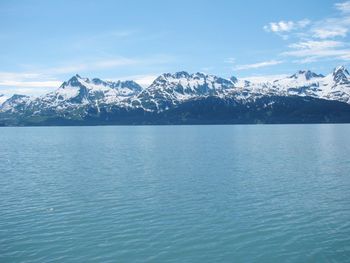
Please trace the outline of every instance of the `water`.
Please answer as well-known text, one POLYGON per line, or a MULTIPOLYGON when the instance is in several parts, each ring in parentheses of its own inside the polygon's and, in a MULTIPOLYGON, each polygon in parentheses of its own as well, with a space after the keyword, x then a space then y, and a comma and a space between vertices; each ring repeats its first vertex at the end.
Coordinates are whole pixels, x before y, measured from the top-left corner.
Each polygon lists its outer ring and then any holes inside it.
POLYGON ((270 262, 350 262, 350 125, 253 125, 249 126, 177 126, 1 128, 0 135, 0 262, 270 262))

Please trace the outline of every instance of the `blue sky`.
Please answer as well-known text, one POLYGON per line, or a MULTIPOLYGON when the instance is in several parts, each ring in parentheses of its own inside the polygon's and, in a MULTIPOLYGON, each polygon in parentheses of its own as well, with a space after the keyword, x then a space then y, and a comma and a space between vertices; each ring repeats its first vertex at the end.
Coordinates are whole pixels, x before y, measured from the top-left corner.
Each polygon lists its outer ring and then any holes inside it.
POLYGON ((0 93, 8 94, 13 93, 38 94, 55 89, 65 80, 77 73, 83 76, 114 80, 119 79, 134 79, 145 85, 162 72, 172 72, 184 70, 191 72, 200 71, 226 77, 234 76, 243 77, 266 75, 291 74, 300 69, 311 69, 316 72, 326 74, 338 65, 348 65, 350 61, 349 33, 350 25, 350 2, 325 0, 293 1, 268 0, 262 1, 255 0, 177 1, 106 1, 102 0, 94 1, 15 1, 0 1, 0 93))

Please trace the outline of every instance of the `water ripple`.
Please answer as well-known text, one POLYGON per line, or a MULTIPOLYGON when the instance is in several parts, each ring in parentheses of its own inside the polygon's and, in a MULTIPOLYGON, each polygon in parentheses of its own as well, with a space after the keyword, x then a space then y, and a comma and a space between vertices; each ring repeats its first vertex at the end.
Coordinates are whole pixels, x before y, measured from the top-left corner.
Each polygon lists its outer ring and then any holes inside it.
POLYGON ((87 127, 9 128, 0 129, 0 198, 0 262, 260 262, 347 262, 350 257, 350 164, 346 157, 350 155, 350 144, 346 143, 350 132, 350 125, 269 125, 263 126, 202 126, 150 127, 87 127))

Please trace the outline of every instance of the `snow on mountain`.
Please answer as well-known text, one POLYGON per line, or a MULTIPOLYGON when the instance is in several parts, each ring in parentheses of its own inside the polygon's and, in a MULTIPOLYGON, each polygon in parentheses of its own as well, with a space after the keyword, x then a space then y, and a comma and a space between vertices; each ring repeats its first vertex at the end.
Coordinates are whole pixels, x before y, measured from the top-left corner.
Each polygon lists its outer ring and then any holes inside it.
POLYGON ((2 103, 0 110, 0 111, 5 112, 9 112, 14 113, 21 112, 27 107, 29 102, 30 102, 30 98, 29 96, 14 94, 16 95, 14 95, 2 103))
POLYGON ((273 81, 271 84, 274 89, 282 95, 286 95, 311 96, 318 97, 317 91, 319 90, 320 81, 325 77, 323 75, 314 73, 309 70, 301 70, 290 76, 280 79, 273 81))
POLYGON ((335 68, 332 74, 334 82, 337 84, 344 85, 349 85, 350 83, 350 76, 348 71, 344 66, 340 66, 340 67, 335 68))
POLYGON ((198 72, 193 74, 183 71, 172 74, 168 73, 160 75, 150 86, 139 93, 132 101, 132 105, 135 107, 141 107, 147 110, 162 110, 190 99, 206 96, 218 96, 226 90, 234 88, 234 84, 232 80, 229 80, 212 75, 208 75, 198 72))
POLYGON ((280 80, 275 81, 273 84, 280 90, 284 90, 287 95, 291 95, 308 96, 332 100, 335 100, 350 103, 350 77, 348 72, 345 67, 341 66, 334 69, 332 73, 328 74, 327 76, 319 75, 309 71, 299 71, 298 74, 295 74, 288 78, 280 80))
POLYGON ((126 105, 129 98, 139 93, 143 89, 138 84, 132 81, 119 81, 115 82, 107 81, 103 81, 97 78, 92 79, 79 77, 81 76, 77 75, 66 81, 56 90, 40 97, 33 99, 28 106, 36 115, 40 114, 44 111, 64 112, 68 110, 76 110, 84 106, 93 106, 98 109, 107 105, 126 105))
POLYGON ((321 91, 319 95, 320 97, 331 100, 335 100, 350 103, 350 76, 348 70, 343 66, 341 66, 334 69, 333 72, 327 75, 320 84, 320 87, 321 91))
POLYGON ((280 79, 273 81, 274 84, 286 87, 296 87, 309 86, 314 84, 324 77, 323 75, 319 74, 317 74, 308 70, 307 71, 301 70, 288 77, 280 79))
POLYGON ((307 96, 350 103, 350 75, 345 66, 335 68, 330 74, 324 76, 308 70, 301 70, 290 76, 281 76, 274 80, 266 78, 262 81, 232 78, 228 79, 202 73, 190 74, 184 71, 173 73, 165 73, 156 78, 150 86, 144 89, 133 81, 104 81, 97 78, 89 79, 76 75, 64 83, 56 90, 40 97, 35 98, 19 95, 14 96, 0 104, 0 112, 24 113, 34 115, 49 114, 57 114, 62 117, 68 114, 78 114, 82 116, 92 109, 98 113, 102 109, 109 111, 114 107, 129 109, 142 109, 146 111, 163 111, 189 100, 194 100, 212 96, 223 100, 228 99, 244 103, 253 102, 258 98, 276 96, 307 96))
POLYGON ((105 103, 113 103, 122 101, 125 99, 138 93, 143 89, 138 84, 132 81, 119 81, 115 82, 107 81, 103 81, 97 78, 91 80, 87 78, 83 78, 78 75, 75 75, 69 80, 63 83, 57 90, 50 94, 56 98, 56 102, 63 101, 70 101, 84 103, 101 100, 105 103))
POLYGON ((264 82, 252 82, 245 80, 237 80, 235 86, 243 92, 245 92, 247 98, 258 96, 257 97, 274 95, 283 96, 307 96, 350 103, 350 76, 348 70, 343 66, 334 69, 333 72, 325 76, 321 74, 317 74, 309 70, 301 70, 290 76, 264 82))

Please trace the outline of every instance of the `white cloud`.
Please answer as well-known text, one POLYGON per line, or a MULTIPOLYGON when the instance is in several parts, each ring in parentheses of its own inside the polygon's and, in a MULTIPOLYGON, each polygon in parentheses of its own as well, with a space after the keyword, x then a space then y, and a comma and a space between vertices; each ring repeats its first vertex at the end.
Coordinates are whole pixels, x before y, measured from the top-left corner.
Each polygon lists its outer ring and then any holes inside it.
POLYGON ((346 37, 349 31, 350 21, 350 17, 348 16, 339 16, 337 17, 329 18, 314 22, 308 35, 311 37, 322 39, 325 39, 341 37, 343 38, 346 37))
MULTIPOLYGON (((0 94, 5 94, 8 98, 14 94, 32 95, 36 96, 44 94, 58 88, 62 84, 63 80, 51 79, 47 75, 36 73, 31 73, 25 72, 21 73, 9 72, 0 72, 0 94)), ((106 79, 107 80, 115 81, 120 80, 133 80, 143 87, 148 87, 160 74, 150 74, 148 75, 136 75, 121 77, 120 78, 106 79)), ((73 68, 76 69, 76 67, 73 68)))
POLYGON ((294 31, 298 31, 298 34, 294 34, 294 36, 324 39, 339 37, 346 37, 349 31, 350 21, 350 16, 342 16, 340 17, 329 18, 318 21, 311 22, 310 20, 306 19, 295 22, 291 21, 272 22, 264 26, 264 30, 268 32, 272 32, 277 34, 285 39, 289 38, 288 37, 287 33, 294 31))
POLYGON ((46 88, 59 87, 59 85, 63 82, 59 81, 16 81, 6 80, 4 81, 0 81, 0 86, 15 87, 35 87, 40 88, 44 87, 46 88))
POLYGON ((42 69, 36 69, 31 72, 0 72, 0 94, 12 95, 13 94, 35 95, 35 96, 43 94, 58 88, 62 83, 63 81, 56 78, 55 76, 63 74, 75 74, 84 71, 89 71, 113 68, 145 62, 141 60, 121 58, 117 58, 115 59, 110 59, 93 61, 82 63, 70 64, 42 69))
MULTIPOLYGON (((62 75, 73 74, 85 72, 93 72, 97 70, 111 69, 129 66, 147 66, 166 63, 172 60, 172 57, 163 55, 156 55, 150 58, 122 58, 124 57, 102 59, 98 60, 89 60, 77 63, 68 63, 53 67, 43 68, 32 66, 30 71, 26 72, 0 72, 0 94, 12 94, 16 93, 21 94, 26 94, 39 95, 59 87, 62 83, 61 79, 62 75)), ((154 80, 155 76, 145 75, 138 75, 137 78, 131 78, 137 81, 140 85, 145 86, 149 85, 154 80)))
POLYGON ((283 61, 273 60, 268 60, 270 61, 265 61, 257 63, 250 64, 238 65, 233 69, 236 70, 240 70, 255 69, 263 67, 265 67, 277 65, 283 63, 283 61))
POLYGON ((350 61, 350 45, 346 40, 348 36, 350 25, 350 1, 339 3, 334 5, 337 10, 342 12, 336 15, 315 21, 311 21, 306 19, 295 22, 291 21, 283 21, 271 23, 263 28, 267 31, 276 33, 285 39, 296 39, 294 43, 290 43, 287 47, 288 49, 280 54, 280 55, 297 59, 291 62, 302 63, 309 63, 324 60, 337 60, 350 61), (289 34, 289 31, 297 31, 289 34), (341 41, 338 39, 346 39, 341 41))
POLYGON ((51 91, 52 91, 52 87, 41 87, 40 89, 36 87, 16 87, 15 89, 11 88, 12 87, 6 88, 0 87, 0 94, 4 94, 6 98, 8 98, 12 96, 14 94, 18 94, 30 96, 39 96, 47 93, 51 91))
POLYGON ((293 30, 296 30, 304 28, 310 24, 310 20, 306 19, 302 19, 304 20, 296 21, 297 22, 291 21, 282 21, 284 20, 277 22, 271 22, 263 27, 265 31, 270 32, 278 33, 282 33, 289 32, 293 30))
POLYGON ((317 28, 313 29, 313 32, 316 38, 324 39, 338 37, 338 36, 343 37, 344 37, 347 35, 348 29, 344 27, 338 26, 340 27, 324 28, 317 28))
POLYGON ((279 22, 272 22, 268 24, 270 25, 265 25, 264 28, 266 31, 279 32, 287 32, 293 29, 294 25, 294 22, 290 21, 284 22, 286 21, 281 21, 279 22))
POLYGON ((310 24, 312 22, 308 19, 304 19, 297 22, 297 28, 304 28, 310 24))
POLYGON ((335 4, 335 8, 342 12, 347 13, 349 13, 350 11, 350 1, 345 1, 347 2, 337 3, 335 4))
POLYGON ((306 41, 290 44, 289 47, 295 49, 307 49, 320 50, 332 48, 339 47, 344 45, 344 43, 339 41, 329 41, 331 40, 325 41, 313 41, 309 40, 311 41, 306 41))
POLYGON ((39 73, 23 72, 18 73, 16 72, 0 72, 0 81, 4 80, 5 79, 9 80, 24 79, 34 79, 40 77, 40 75, 39 73))
POLYGON ((58 88, 62 81, 52 78, 40 73, 30 72, 0 72, 0 94, 4 94, 10 96, 15 93, 19 94, 28 95, 40 95, 49 91, 55 88, 58 88))
POLYGON ((315 41, 309 40, 311 41, 307 41, 291 44, 289 45, 290 51, 285 51, 282 55, 295 57, 300 58, 299 63, 306 63, 318 61, 321 59, 335 59, 347 61, 350 60, 350 50, 344 42, 336 41, 325 40, 319 41, 315 41))

